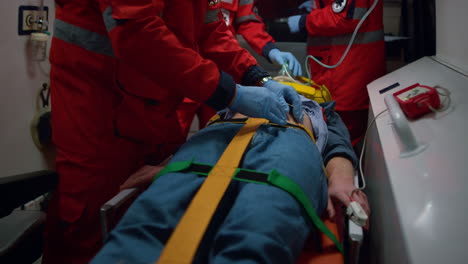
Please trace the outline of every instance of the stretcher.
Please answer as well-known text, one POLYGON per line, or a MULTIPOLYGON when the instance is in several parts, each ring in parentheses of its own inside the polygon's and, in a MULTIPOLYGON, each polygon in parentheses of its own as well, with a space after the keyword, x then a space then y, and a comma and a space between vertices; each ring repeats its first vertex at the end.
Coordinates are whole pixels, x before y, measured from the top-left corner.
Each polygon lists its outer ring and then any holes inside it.
MULTIPOLYGON (((176 263, 190 263, 195 253, 199 243, 214 211, 225 190, 231 179, 252 181, 252 179, 259 179, 259 173, 252 178, 244 178, 240 176, 241 172, 246 172, 236 168, 250 139, 250 138, 244 140, 244 147, 236 148, 231 146, 233 142, 228 147, 222 157, 225 156, 229 149, 235 149, 236 155, 224 159, 220 158, 221 170, 216 170, 216 166, 203 169, 204 164, 193 164, 189 161, 182 164, 178 164, 174 163, 167 166, 159 175, 170 172, 183 171, 195 172, 200 175, 207 174, 211 171, 210 175, 192 201, 183 218, 167 243, 165 248, 162 253, 158 263, 172 263, 176 259, 176 263), (219 175, 210 177, 214 171, 217 171, 219 175), (231 171, 227 170, 226 167, 232 167, 231 171), (204 210, 208 212, 203 213, 199 213, 204 210), (189 235, 190 239, 186 239, 189 235), (201 204, 204 206, 197 206, 201 204)), ((310 218, 314 224, 328 237, 322 237, 320 246, 308 246, 300 258, 298 263, 329 263, 344 263, 343 252, 333 235, 327 234, 328 230, 320 227, 316 216, 310 218)), ((104 205, 101 211, 104 239, 107 235, 108 228, 108 215, 113 212, 115 207, 121 204, 129 197, 137 194, 137 190, 127 190, 121 193, 104 205)), ((351 250, 354 246, 353 252, 347 256, 357 256, 356 251, 362 239, 362 229, 355 230, 353 222, 350 227, 351 233, 352 243, 346 243, 352 245, 351 250)), ((333 231, 335 236, 338 236, 338 230, 334 224, 328 221, 327 224, 333 231)), ((291 194, 295 192, 282 188, 291 194)), ((280 184, 271 184, 281 188, 280 184)), ((263 123, 258 123, 255 126, 257 127, 263 123)), ((295 196, 298 201, 302 200, 295 196)), ((255 128, 251 134, 255 133, 255 128)), ((248 127, 249 123, 243 128, 248 127)), ((348 261, 349 264, 354 261, 348 261)))
POLYGON ((55 189, 58 182, 58 177, 57 173, 53 171, 45 170, 15 175, 0 178, 0 263, 33 263, 42 255, 43 245, 43 236, 46 214, 43 208, 35 210, 25 209, 24 207, 33 200, 55 189))
MULTIPOLYGON (((363 229, 349 219, 345 225, 343 214, 337 214, 338 218, 333 221, 327 220, 322 221, 310 217, 316 226, 325 224, 325 228, 321 227, 317 236, 310 239, 298 260, 297 264, 322 263, 357 263, 359 255, 359 250, 363 240, 363 229), (340 242, 335 238, 340 237, 340 242), (347 234, 343 236, 344 230, 347 234)), ((166 245, 157 263, 165 263, 172 258, 183 259, 180 263, 189 263, 188 259, 192 258, 211 216, 216 208, 216 203, 211 206, 211 211, 206 213, 210 218, 200 218, 200 211, 206 208, 205 204, 215 200, 219 201, 225 192, 218 190, 228 186, 231 179, 252 181, 252 178, 242 179, 236 168, 244 150, 250 139, 244 142, 245 146, 240 148, 237 146, 236 150, 241 152, 240 156, 235 155, 228 158, 223 170, 220 174, 225 174, 225 166, 234 164, 233 170, 223 177, 229 180, 224 180, 223 187, 213 187, 205 192, 205 198, 196 197, 191 201, 203 199, 198 203, 204 203, 203 207, 187 208, 186 213, 180 222, 184 222, 184 218, 189 217, 185 222, 190 224, 179 224, 166 245), (191 242, 187 244, 187 233, 194 237, 191 242), (218 199, 213 199, 213 195, 219 195, 218 199), (203 224, 193 225, 194 222, 203 224), (193 229, 200 230, 194 233, 193 229)), ((320 103, 331 101, 331 94, 324 85, 319 85, 311 80, 304 78, 295 80, 279 75, 275 80, 293 87, 301 94, 320 103)), ((117 222, 110 217, 117 212, 119 207, 136 198, 139 193, 137 189, 124 190, 101 207, 101 221, 103 233, 103 243, 107 239, 110 226, 117 222)), ((174 171, 181 171, 195 164, 174 165, 168 166, 159 174, 174 171)), ((213 167, 201 172, 201 167, 206 165, 196 164, 197 169, 189 170, 203 176, 207 176, 213 167)), ((256 128, 262 124, 255 124, 256 128)), ((258 179, 259 175, 252 177, 258 179)), ((270 183, 255 181, 259 183, 270 183)))
MULTIPOLYGON (((320 234, 319 237, 312 237, 307 243, 296 264, 333 264, 354 263, 358 263, 361 246, 364 238, 363 229, 350 220, 345 218, 344 215, 338 215, 334 221, 324 219, 325 224, 335 236, 339 237, 344 246, 345 255, 341 254, 332 241, 325 234, 320 234)), ((122 190, 122 191, 104 204, 100 210, 102 230, 102 235, 103 243, 107 240, 109 233, 119 220, 115 218, 123 213, 121 211, 126 209, 128 204, 135 199, 142 191, 136 188, 122 190)))

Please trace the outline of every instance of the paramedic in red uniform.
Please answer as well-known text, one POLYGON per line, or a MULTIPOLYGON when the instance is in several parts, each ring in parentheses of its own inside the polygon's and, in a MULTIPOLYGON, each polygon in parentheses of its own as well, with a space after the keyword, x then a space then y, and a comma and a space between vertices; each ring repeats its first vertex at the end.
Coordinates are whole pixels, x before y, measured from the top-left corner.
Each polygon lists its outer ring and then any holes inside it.
POLYGON ((243 37, 254 51, 264 57, 272 63, 280 66, 287 63, 290 73, 294 76, 298 76, 302 75, 301 63, 297 60, 293 54, 289 52, 282 52, 276 47, 273 37, 266 32, 266 27, 262 20, 255 11, 254 0, 221 0, 221 10, 226 23, 234 35, 239 34, 243 37))
MULTIPOLYGON (((324 68, 312 60, 309 60, 312 78, 315 82, 326 85, 330 90, 333 98, 337 103, 336 109, 345 123, 350 133, 353 145, 359 142, 365 132, 367 124, 369 101, 366 85, 385 74, 386 72, 384 48, 383 17, 383 9, 382 0, 380 0, 375 8, 367 18, 359 30, 356 38, 347 56, 339 66, 333 69, 324 68)), ((288 18, 288 24, 291 32, 308 34, 307 47, 308 54, 316 57, 326 64, 334 65, 339 61, 347 46, 354 30, 360 20, 371 7, 375 0, 314 0, 305 2, 299 7, 305 7, 311 12, 306 15, 292 16, 288 18)))
MULTIPOLYGON (((275 41, 272 36, 266 32, 266 27, 261 18, 255 11, 254 0, 221 0, 221 10, 226 23, 233 35, 240 34, 247 42, 254 51, 264 57, 270 62, 280 66, 287 63, 290 74, 294 76, 302 76, 302 71, 301 64, 292 53, 280 51, 275 45, 275 41)), ((196 103, 191 100, 186 99, 180 109, 178 115, 184 130, 187 134, 196 111, 200 129, 204 127, 209 120, 216 112, 205 105, 196 103)))
POLYGON ((302 119, 302 111, 300 99, 294 89, 269 79, 268 75, 248 52, 240 47, 226 26, 219 10, 219 1, 196 0, 192 1, 130 0, 56 0, 56 19, 54 25, 54 36, 50 54, 54 141, 57 147, 56 170, 60 176, 59 185, 50 203, 46 226, 43 263, 58 263, 63 264, 88 263, 102 245, 99 215, 99 207, 119 191, 119 187, 130 175, 153 169, 149 164, 158 164, 173 152, 185 139, 179 125, 175 111, 183 98, 205 103, 217 110, 228 107, 239 112, 267 118, 274 122, 285 123, 288 104, 292 104, 295 117, 302 119))

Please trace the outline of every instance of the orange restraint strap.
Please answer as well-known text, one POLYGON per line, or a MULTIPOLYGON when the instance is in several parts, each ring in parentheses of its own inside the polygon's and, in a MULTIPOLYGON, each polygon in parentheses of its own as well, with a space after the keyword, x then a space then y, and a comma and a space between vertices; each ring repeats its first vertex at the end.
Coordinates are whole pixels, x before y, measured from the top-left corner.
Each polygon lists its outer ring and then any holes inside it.
POLYGON ((236 170, 239 166, 243 155, 257 128, 263 124, 269 122, 267 119, 249 118, 246 123, 240 130, 229 144, 220 158, 209 174, 191 202, 188 208, 170 237, 163 250, 156 264, 187 264, 191 263, 209 223, 225 192, 234 175, 236 170))

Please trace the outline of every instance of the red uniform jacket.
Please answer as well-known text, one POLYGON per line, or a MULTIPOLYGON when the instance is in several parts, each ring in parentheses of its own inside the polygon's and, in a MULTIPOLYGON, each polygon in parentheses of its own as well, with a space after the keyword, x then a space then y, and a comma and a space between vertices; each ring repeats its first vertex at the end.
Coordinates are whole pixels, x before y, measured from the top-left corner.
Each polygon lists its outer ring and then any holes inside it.
MULTIPOLYGON (((318 83, 326 85, 330 90, 334 99, 337 103, 336 110, 341 111, 350 111, 368 108, 368 97, 366 85, 386 73, 384 48, 383 17, 382 1, 380 0, 376 7, 362 25, 351 49, 342 64, 333 69, 326 69, 310 59, 309 63, 313 79, 318 83)), ((308 54, 319 57, 324 64, 335 65, 344 53, 353 31, 365 13, 372 5, 375 0, 316 0, 317 9, 308 14, 304 20, 306 29, 309 35, 307 46, 308 54), (335 8, 332 6, 336 1, 335 8)))
POLYGON ((229 28, 233 33, 242 35, 247 42, 252 48, 257 53, 267 57, 269 51, 276 47, 272 44, 275 42, 272 36, 266 32, 266 27, 262 20, 255 11, 254 0, 221 0, 221 6, 224 19, 229 28))
POLYGON ((175 110, 184 97, 203 103, 213 95, 223 80, 220 69, 233 76, 236 82, 240 82, 248 68, 257 64, 254 58, 240 47, 222 20, 216 1, 144 0, 58 0, 53 42, 50 57, 52 66, 51 75, 54 141, 60 149, 92 156, 113 156, 139 145, 140 150, 153 151, 155 146, 183 142, 185 136, 180 133, 175 110))
POLYGON ((46 263, 88 263, 100 245, 99 207, 118 192, 119 185, 148 159, 157 162, 173 152, 176 147, 185 141, 185 136, 181 130, 175 111, 184 98, 206 103, 217 109, 227 106, 234 95, 236 82, 251 85, 267 74, 257 67, 257 62, 246 50, 242 49, 226 26, 219 10, 219 1, 197 0, 190 1, 170 0, 56 0, 56 17, 50 57, 51 65, 52 115, 53 139, 58 148, 56 168, 60 176, 59 187, 49 208, 44 257, 46 263))

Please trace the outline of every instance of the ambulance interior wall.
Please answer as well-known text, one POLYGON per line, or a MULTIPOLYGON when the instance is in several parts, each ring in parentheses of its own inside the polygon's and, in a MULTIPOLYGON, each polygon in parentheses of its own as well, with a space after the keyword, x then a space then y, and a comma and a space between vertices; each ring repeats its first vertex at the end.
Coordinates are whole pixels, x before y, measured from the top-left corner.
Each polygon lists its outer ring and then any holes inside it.
POLYGON ((458 68, 467 75, 468 73, 468 52, 466 52, 466 47, 468 47, 468 36, 466 28, 468 24, 468 17, 466 13, 468 10, 468 1, 464 0, 452 0, 450 1, 436 0, 436 28, 437 32, 436 49, 436 57, 445 62, 458 68))
MULTIPOLYGON (((8 176, 51 168, 53 161, 50 151, 40 152, 33 142, 30 131, 30 123, 34 116, 38 112, 37 95, 43 83, 49 83, 49 75, 50 65, 47 57, 44 62, 35 62, 31 60, 29 35, 22 36, 18 35, 18 28, 19 6, 40 6, 40 0, 17 0, 15 1, 2 1, 0 11, 3 23, 0 32, 2 39, 0 46, 1 61, 0 68, 1 91, 0 100, 0 177, 8 176)), ((49 8, 49 31, 51 31, 54 13, 54 0, 44 0, 44 5, 49 8)), ((47 46, 50 48, 50 39, 47 46)))

